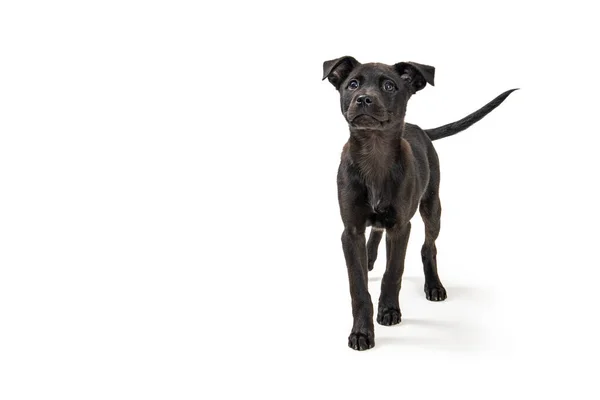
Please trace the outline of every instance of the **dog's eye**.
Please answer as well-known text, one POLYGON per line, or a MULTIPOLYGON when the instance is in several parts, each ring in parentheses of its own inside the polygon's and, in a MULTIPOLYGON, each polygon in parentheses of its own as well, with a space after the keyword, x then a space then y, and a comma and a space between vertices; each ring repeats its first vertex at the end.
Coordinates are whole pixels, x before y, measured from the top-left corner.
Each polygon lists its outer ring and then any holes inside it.
POLYGON ((386 91, 390 92, 395 90, 395 85, 392 81, 388 80, 386 80, 383 86, 386 91))
POLYGON ((353 90, 354 90, 358 89, 359 85, 359 82, 356 80, 351 80, 348 85, 348 89, 353 90))

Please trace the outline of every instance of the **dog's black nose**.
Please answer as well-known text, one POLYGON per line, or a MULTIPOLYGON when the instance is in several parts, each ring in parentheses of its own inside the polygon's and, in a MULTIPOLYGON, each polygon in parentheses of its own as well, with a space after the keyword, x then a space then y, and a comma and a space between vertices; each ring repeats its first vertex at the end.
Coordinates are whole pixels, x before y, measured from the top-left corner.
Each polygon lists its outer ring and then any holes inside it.
POLYGON ((372 102, 373 102, 371 97, 367 95, 361 95, 357 97, 356 102, 360 105, 368 106, 372 104, 372 102))

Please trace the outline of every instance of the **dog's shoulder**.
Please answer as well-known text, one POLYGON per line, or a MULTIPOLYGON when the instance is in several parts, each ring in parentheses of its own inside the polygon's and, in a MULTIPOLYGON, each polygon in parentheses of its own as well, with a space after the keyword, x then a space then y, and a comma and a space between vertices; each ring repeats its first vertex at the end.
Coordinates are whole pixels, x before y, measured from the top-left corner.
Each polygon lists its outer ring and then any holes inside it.
POLYGON ((413 124, 406 123, 403 136, 412 146, 419 146, 425 148, 430 147, 427 145, 431 144, 431 140, 425 131, 418 126, 413 124))
POLYGON ((349 141, 347 141, 344 145, 341 152, 340 159, 341 162, 348 161, 349 157, 349 141))
POLYGON ((432 162, 437 158, 434 146, 431 140, 425 131, 416 125, 406 123, 403 138, 407 141, 411 148, 414 159, 418 165, 424 165, 432 162))
POLYGON ((418 136, 423 136, 427 137, 427 134, 417 125, 409 123, 405 123, 404 132, 405 137, 418 136))
POLYGON ((348 165, 353 164, 351 159, 350 152, 350 144, 348 140, 344 145, 341 152, 340 159, 340 166, 348 165))

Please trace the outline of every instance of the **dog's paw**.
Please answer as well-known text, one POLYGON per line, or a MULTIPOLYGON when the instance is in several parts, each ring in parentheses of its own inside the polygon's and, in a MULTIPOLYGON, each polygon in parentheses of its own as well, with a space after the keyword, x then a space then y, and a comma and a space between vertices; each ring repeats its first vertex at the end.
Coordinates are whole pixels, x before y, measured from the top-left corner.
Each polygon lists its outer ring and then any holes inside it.
POLYGON ((399 308, 389 307, 383 307, 379 309, 377 317, 377 321, 380 325, 389 326, 395 325, 401 323, 401 313, 399 308))
POLYGON ((371 331, 362 331, 358 332, 352 332, 348 338, 348 346, 353 349, 361 351, 369 349, 374 347, 375 342, 374 341, 374 333, 371 331))
POLYGON ((447 294, 445 289, 442 284, 438 282, 434 284, 425 284, 424 290, 426 295, 427 300, 434 301, 442 301, 447 298, 447 294))

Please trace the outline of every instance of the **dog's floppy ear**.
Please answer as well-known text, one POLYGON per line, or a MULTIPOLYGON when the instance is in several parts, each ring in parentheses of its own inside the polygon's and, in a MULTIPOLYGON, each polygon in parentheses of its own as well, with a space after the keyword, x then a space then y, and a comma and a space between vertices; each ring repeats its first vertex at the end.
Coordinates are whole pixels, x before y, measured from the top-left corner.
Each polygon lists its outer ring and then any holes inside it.
POLYGON ((332 60, 326 61, 323 64, 323 80, 328 78, 329 82, 333 84, 338 90, 341 83, 347 78, 350 73, 356 66, 360 64, 357 60, 349 56, 345 56, 340 58, 332 60))
POLYGON ((401 62, 394 65, 395 68, 400 75, 402 79, 408 81, 413 92, 413 94, 425 87, 427 83, 434 86, 434 80, 435 68, 431 66, 421 64, 413 62, 401 62))

